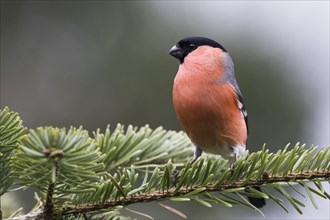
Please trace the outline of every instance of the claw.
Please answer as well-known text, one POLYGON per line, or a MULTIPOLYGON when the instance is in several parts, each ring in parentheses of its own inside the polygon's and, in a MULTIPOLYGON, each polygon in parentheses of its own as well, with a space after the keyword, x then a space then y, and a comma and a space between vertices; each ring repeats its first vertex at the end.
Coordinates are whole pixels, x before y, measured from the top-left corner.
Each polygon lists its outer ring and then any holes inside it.
POLYGON ((202 149, 201 149, 197 147, 195 147, 194 156, 193 160, 189 163, 192 165, 202 154, 202 149))
POLYGON ((231 173, 234 173, 235 164, 233 163, 231 164, 230 165, 230 169, 231 173))
POLYGON ((172 183, 175 188, 176 186, 178 182, 179 177, 178 179, 179 171, 178 170, 174 170, 173 172, 172 179, 172 183))

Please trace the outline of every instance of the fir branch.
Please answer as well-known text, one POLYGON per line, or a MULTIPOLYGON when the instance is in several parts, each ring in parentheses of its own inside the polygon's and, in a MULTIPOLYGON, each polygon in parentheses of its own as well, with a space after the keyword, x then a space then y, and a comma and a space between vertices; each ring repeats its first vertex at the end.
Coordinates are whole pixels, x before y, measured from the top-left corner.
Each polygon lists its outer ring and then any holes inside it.
MULTIPOLYGON (((191 187, 187 188, 185 187, 176 192, 174 187, 163 192, 155 191, 148 194, 139 195, 131 196, 125 198, 121 198, 117 200, 109 201, 97 204, 86 204, 70 206, 66 206, 64 213, 70 214, 87 212, 105 209, 120 205, 125 206, 136 203, 156 201, 180 197, 189 198, 195 195, 202 194, 209 192, 214 192, 223 191, 226 193, 233 193, 245 191, 246 187, 257 186, 263 186, 263 191, 267 188, 273 188, 285 186, 292 182, 306 184, 303 182, 314 182, 314 181, 330 179, 330 171, 325 172, 314 173, 312 176, 309 172, 301 173, 292 173, 290 176, 284 177, 281 175, 272 177, 267 180, 252 180, 244 184, 240 181, 229 183, 224 183, 220 185, 209 184, 208 186, 202 188, 198 186, 191 187)), ((316 193, 324 198, 324 195, 320 192, 314 189, 316 193)), ((251 193, 251 196, 259 197, 256 195, 251 193)), ((190 202, 190 199, 185 200, 190 202)), ((268 195, 266 198, 269 199, 268 195)), ((216 199, 213 201, 216 202, 216 199)))
POLYGON ((55 184, 52 182, 51 182, 48 187, 47 193, 46 195, 44 208, 43 212, 45 216, 44 219, 50 220, 55 219, 51 216, 54 214, 54 210, 53 197, 55 184))
POLYGON ((17 141, 20 136, 25 132, 26 128, 22 125, 22 121, 17 113, 13 112, 7 107, 3 108, 5 109, 0 109, 0 220, 2 219, 1 196, 6 193, 8 189, 11 185, 13 181, 12 174, 12 169, 10 166, 11 161, 10 159, 12 155, 14 150, 17 146, 17 141))
MULTIPOLYGON (((319 182, 329 180, 330 178, 330 147, 317 148, 313 147, 307 150, 297 144, 291 151, 287 151, 288 147, 275 153, 270 153, 263 148, 261 151, 250 154, 245 158, 241 158, 235 165, 236 171, 232 174, 225 161, 216 157, 202 158, 195 163, 190 168, 189 163, 180 171, 178 183, 176 187, 169 187, 170 178, 174 173, 175 169, 171 163, 164 166, 160 166, 155 168, 150 179, 147 176, 150 170, 146 169, 143 183, 139 186, 135 186, 129 185, 129 181, 123 182, 124 179, 128 180, 130 173, 135 173, 133 165, 129 173, 126 168, 119 172, 115 173, 114 178, 121 187, 121 194, 108 182, 103 183, 94 195, 77 195, 73 201, 92 203, 98 202, 101 197, 103 202, 93 206, 86 204, 65 207, 68 213, 83 212, 112 207, 118 205, 126 206, 133 203, 167 199, 182 200, 195 200, 208 206, 210 204, 196 195, 209 195, 206 193, 218 191, 225 195, 232 193, 239 195, 246 195, 259 198, 265 198, 275 200, 278 198, 270 193, 266 188, 274 188, 280 191, 283 195, 296 209, 299 213, 301 211, 296 204, 302 204, 290 196, 282 186, 292 183, 299 183, 304 184, 305 181, 311 181, 320 186, 319 182), (296 163, 285 165, 285 158, 293 154, 294 151, 295 156, 291 158, 303 158, 296 170, 292 168, 296 163), (310 170, 310 163, 313 163, 315 158, 322 158, 319 162, 319 166, 310 170), (252 186, 261 186, 264 192, 253 190, 252 186), (274 167, 273 164, 279 164, 274 167), (276 174, 273 169, 277 170, 276 174), (110 190, 103 190, 106 188, 110 190), (104 194, 101 192, 108 192, 104 194)), ((229 197, 231 201, 218 197, 216 197, 210 200, 216 203, 225 204, 225 206, 232 206, 233 197, 229 197)), ((324 198, 328 195, 323 189, 319 191, 311 188, 316 194, 324 198)), ((235 199, 234 201, 239 204, 243 204, 260 211, 248 202, 235 199)))
POLYGON ((17 141, 20 136, 26 131, 26 128, 22 125, 22 121, 17 113, 13 112, 7 107, 3 108, 5 109, 0 109, 0 197, 4 194, 12 183, 13 179, 11 177, 12 169, 10 166, 10 159, 12 155, 14 150, 17 146, 17 141))
POLYGON ((71 128, 67 133, 65 128, 42 127, 35 130, 30 130, 29 134, 22 136, 19 141, 19 146, 14 155, 12 162, 17 183, 26 187, 35 187, 41 190, 41 192, 46 193, 44 209, 46 216, 51 216, 53 211, 53 207, 55 203, 62 204, 66 199, 67 195, 74 193, 91 192, 95 190, 96 182, 100 180, 100 177, 106 174, 102 161, 104 156, 100 153, 96 144, 88 135, 87 131, 81 129, 71 128))
POLYGON ((99 147, 101 152, 105 154, 104 162, 107 170, 112 170, 121 167, 136 165, 142 167, 145 165, 156 164, 164 164, 170 159, 175 162, 187 162, 192 154, 191 149, 193 146, 187 137, 183 132, 167 131, 161 127, 159 127, 153 130, 147 125, 140 128, 129 125, 127 129, 125 130, 123 125, 117 124, 116 128, 111 132, 109 124, 107 127, 105 133, 101 133, 100 128, 94 133, 94 137, 99 147))
MULTIPOLYGON (((315 207, 314 196, 318 196, 329 199, 329 192, 325 191, 321 183, 330 180, 330 147, 312 147, 306 150, 304 145, 297 144, 291 150, 288 144, 284 149, 274 153, 269 152, 265 146, 258 152, 254 152, 236 161, 234 173, 230 171, 227 161, 217 156, 202 157, 191 165, 190 160, 192 146, 186 135, 181 132, 167 131, 162 128, 152 130, 147 126, 140 128, 129 126, 126 131, 122 125, 118 125, 111 133, 109 125, 104 134, 99 130, 93 134, 96 139, 91 139, 86 130, 71 128, 67 133, 65 129, 49 127, 44 127, 32 130, 20 139, 18 148, 13 159, 14 168, 18 183, 27 187, 34 186, 46 194, 50 181, 55 184, 53 198, 55 200, 53 213, 55 217, 76 218, 81 217, 86 218, 103 217, 107 218, 120 216, 120 209, 134 203, 165 200, 180 201, 195 201, 210 208, 214 204, 221 204, 227 207, 240 204, 261 212, 248 201, 244 196, 269 199, 274 201, 284 209, 289 210, 282 204, 282 199, 288 200, 298 212, 302 212, 300 207, 304 205, 300 200, 290 195, 284 185, 308 195, 315 207), (277 190, 283 198, 274 195, 270 188, 277 190), (316 187, 307 186, 306 182, 313 182, 316 187), (262 192, 253 189, 253 186, 260 186, 262 192), (54 170, 54 164, 58 165, 58 174, 54 170)), ((42 211, 38 217, 43 216, 42 211)))

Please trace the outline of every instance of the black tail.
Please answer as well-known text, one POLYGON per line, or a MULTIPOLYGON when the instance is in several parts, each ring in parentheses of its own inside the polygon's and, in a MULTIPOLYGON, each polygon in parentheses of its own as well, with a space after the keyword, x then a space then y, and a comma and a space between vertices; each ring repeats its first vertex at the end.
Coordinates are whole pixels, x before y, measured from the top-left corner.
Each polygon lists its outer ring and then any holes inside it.
MULTIPOLYGON (((248 197, 249 202, 257 208, 261 208, 266 204, 266 200, 263 198, 258 198, 248 197)), ((254 188, 255 189, 261 192, 263 191, 259 188, 261 187, 256 186, 252 188, 254 188)))

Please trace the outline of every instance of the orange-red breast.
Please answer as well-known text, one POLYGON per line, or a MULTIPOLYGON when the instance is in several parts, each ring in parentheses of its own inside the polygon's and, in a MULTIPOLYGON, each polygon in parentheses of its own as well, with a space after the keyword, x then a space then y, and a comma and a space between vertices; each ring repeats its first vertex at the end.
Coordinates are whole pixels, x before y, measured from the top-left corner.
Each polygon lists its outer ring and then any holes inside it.
POLYGON ((203 151, 214 154, 219 154, 223 157, 229 160, 231 167, 238 157, 243 156, 245 153, 248 131, 247 114, 243 98, 235 77, 233 61, 227 51, 218 43, 208 38, 200 37, 186 37, 173 46, 170 51, 170 55, 178 59, 180 63, 178 71, 174 80, 173 91, 173 102, 177 116, 189 138, 195 146, 195 153, 193 162, 200 157, 203 151))

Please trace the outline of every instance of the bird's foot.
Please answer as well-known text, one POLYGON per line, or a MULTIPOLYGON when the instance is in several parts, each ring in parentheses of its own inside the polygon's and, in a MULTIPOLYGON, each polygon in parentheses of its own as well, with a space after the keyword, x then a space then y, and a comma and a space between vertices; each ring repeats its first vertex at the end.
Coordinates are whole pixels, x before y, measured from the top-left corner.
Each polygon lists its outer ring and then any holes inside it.
POLYGON ((175 188, 177 184, 178 183, 179 177, 178 177, 180 172, 176 169, 173 171, 172 178, 172 184, 175 188))
POLYGON ((194 157, 192 161, 191 160, 190 165, 192 165, 202 154, 202 149, 201 149, 197 147, 195 147, 194 153, 194 157))
POLYGON ((234 172, 235 164, 233 163, 231 163, 230 166, 230 170, 233 175, 234 172))

